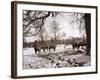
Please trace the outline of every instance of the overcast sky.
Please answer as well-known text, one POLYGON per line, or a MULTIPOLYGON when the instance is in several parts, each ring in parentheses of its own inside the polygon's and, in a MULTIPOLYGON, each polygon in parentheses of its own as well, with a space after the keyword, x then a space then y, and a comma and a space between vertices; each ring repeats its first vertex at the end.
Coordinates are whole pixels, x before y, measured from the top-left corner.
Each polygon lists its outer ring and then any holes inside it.
MULTIPOLYGON (((59 30, 59 33, 60 35, 64 32, 66 35, 60 38, 65 39, 67 39, 71 37, 81 37, 82 35, 81 33, 80 35, 79 25, 76 23, 73 24, 75 25, 71 24, 71 22, 73 18, 72 14, 74 13, 61 13, 59 14, 55 17, 53 17, 49 16, 46 20, 44 26, 46 30, 46 31, 49 35, 50 36, 52 37, 53 36, 51 32, 51 24, 54 20, 60 25, 58 27, 62 28, 59 30)), ((27 42, 31 42, 37 38, 32 37, 28 37, 26 38, 27 42)))

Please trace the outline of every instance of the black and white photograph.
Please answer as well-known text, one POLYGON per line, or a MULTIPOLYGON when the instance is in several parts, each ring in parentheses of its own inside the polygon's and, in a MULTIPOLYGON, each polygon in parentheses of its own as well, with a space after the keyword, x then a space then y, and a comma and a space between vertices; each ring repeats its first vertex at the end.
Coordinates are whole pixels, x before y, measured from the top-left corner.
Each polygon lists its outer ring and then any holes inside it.
POLYGON ((95 6, 89 6, 83 5, 85 6, 78 5, 74 5, 56 4, 48 3, 22 2, 18 1, 20 2, 14 1, 16 2, 12 2, 12 16, 13 14, 12 21, 12 71, 12 75, 14 78, 27 77, 31 77, 50 76, 54 76, 80 74, 86 74, 97 73, 97 7, 95 6))
POLYGON ((44 11, 25 10, 23 10, 23 69, 31 69, 50 68, 60 68, 67 67, 78 67, 91 66, 91 37, 90 39, 91 33, 90 28, 91 28, 90 24, 91 24, 90 20, 91 18, 91 14, 79 13, 62 12, 44 11))

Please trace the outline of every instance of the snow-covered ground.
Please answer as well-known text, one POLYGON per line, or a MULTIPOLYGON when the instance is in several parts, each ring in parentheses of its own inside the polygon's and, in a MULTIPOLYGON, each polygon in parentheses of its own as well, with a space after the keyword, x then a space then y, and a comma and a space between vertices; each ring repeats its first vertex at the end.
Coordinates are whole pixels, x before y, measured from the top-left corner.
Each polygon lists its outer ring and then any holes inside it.
POLYGON ((32 69, 47 68, 56 68, 65 67, 69 67, 84 66, 90 66, 91 60, 90 61, 91 56, 87 56, 83 54, 85 54, 85 51, 75 53, 75 49, 73 52, 72 45, 65 46, 63 45, 57 45, 56 50, 57 51, 53 51, 51 48, 50 52, 46 50, 45 52, 41 51, 40 53, 37 54, 39 55, 35 54, 34 48, 23 48, 23 69, 32 69))

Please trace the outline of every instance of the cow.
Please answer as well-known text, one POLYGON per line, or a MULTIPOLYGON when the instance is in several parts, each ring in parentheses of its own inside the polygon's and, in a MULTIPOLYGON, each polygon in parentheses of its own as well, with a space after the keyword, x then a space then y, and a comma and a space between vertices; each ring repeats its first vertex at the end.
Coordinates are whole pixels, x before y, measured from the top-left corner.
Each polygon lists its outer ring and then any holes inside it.
POLYGON ((85 41, 80 41, 82 42, 73 42, 72 45, 73 51, 76 47, 79 51, 79 49, 81 46, 83 50, 84 48, 83 47, 87 45, 85 41))
POLYGON ((43 44, 45 45, 41 45, 40 48, 43 49, 44 52, 46 49, 50 51, 50 49, 53 49, 55 51, 56 49, 56 45, 55 44, 51 44, 47 45, 49 44, 43 44))
POLYGON ((36 55, 38 51, 40 54, 42 48, 44 52, 46 49, 50 51, 50 49, 53 49, 55 52, 56 48, 56 45, 50 42, 39 42, 36 40, 35 40, 34 44, 34 48, 36 55))
POLYGON ((48 41, 47 45, 50 52, 50 49, 53 49, 55 52, 56 48, 56 44, 55 41, 51 39, 52 40, 48 41))
POLYGON ((34 48, 35 54, 38 54, 36 53, 41 51, 41 50, 38 44, 37 40, 36 39, 33 46, 34 48))
POLYGON ((50 45, 49 48, 49 52, 51 48, 52 49, 55 51, 56 49, 56 45, 50 45))

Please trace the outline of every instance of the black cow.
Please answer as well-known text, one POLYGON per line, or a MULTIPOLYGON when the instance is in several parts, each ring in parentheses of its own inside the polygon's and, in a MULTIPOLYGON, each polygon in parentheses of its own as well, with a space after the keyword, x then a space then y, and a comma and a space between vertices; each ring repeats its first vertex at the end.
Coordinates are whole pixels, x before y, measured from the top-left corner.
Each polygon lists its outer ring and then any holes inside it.
POLYGON ((41 51, 42 48, 44 52, 47 48, 48 51, 49 48, 49 52, 51 48, 52 49, 55 51, 56 49, 56 45, 54 44, 52 44, 48 43, 50 44, 44 43, 44 44, 36 41, 35 39, 34 45, 34 49, 36 54, 38 54, 36 53, 41 51))
POLYGON ((52 49, 55 51, 56 49, 56 45, 50 45, 52 44, 48 45, 44 45, 40 46, 41 48, 41 50, 42 48, 44 52, 47 48, 48 51, 49 48, 49 52, 51 48, 52 49))
POLYGON ((56 45, 50 45, 49 48, 49 52, 51 48, 52 49, 55 51, 56 49, 56 45))
POLYGON ((34 46, 33 44, 36 55, 38 51, 39 53, 41 50, 41 48, 39 46, 37 41, 35 39, 34 46))
POLYGON ((73 51, 75 47, 76 49, 77 47, 78 51, 81 46, 83 50, 84 49, 83 46, 86 46, 86 42, 82 42, 84 41, 80 42, 74 42, 72 43, 73 51))

